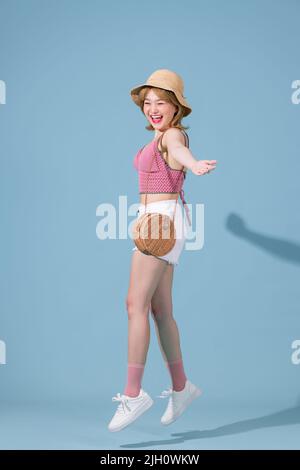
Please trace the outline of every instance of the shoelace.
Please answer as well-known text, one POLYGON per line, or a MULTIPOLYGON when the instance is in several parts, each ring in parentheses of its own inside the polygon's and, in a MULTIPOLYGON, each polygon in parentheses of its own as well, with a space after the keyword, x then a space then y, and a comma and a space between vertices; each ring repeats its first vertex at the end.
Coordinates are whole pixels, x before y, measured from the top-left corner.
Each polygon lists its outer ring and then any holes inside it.
POLYGON ((120 401, 120 405, 118 407, 119 411, 122 407, 123 411, 124 413, 125 411, 125 406, 129 412, 131 409, 128 404, 128 399, 125 395, 118 393, 117 394, 117 395, 113 397, 112 396, 112 401, 120 401))
POLYGON ((161 393, 162 394, 157 396, 157 397, 162 398, 166 398, 170 396, 171 394, 172 396, 173 391, 171 387, 170 389, 166 390, 161 393))

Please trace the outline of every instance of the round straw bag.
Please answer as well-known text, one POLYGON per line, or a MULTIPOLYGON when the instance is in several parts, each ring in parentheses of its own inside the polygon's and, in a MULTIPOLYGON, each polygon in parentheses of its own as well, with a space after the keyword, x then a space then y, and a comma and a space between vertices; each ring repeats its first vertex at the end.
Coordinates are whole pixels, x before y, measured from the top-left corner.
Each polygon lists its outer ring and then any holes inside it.
POLYGON ((133 236, 135 244, 139 250, 145 254, 157 256, 163 256, 170 252, 174 246, 176 241, 176 233, 174 221, 168 215, 156 212, 154 213, 145 213, 138 218, 133 229, 133 236))
MULTIPOLYGON (((173 216, 172 220, 168 215, 157 212, 151 213, 147 213, 145 208, 145 213, 138 217, 133 226, 133 237, 136 247, 146 255, 163 256, 170 252, 176 243, 176 233, 174 220, 178 199, 178 195, 177 197, 173 216)), ((147 189, 146 194, 145 207, 147 204, 147 189)), ((150 169, 151 169, 152 164, 155 153, 152 158, 150 169)), ((147 181, 147 188, 148 190, 149 173, 147 181)))

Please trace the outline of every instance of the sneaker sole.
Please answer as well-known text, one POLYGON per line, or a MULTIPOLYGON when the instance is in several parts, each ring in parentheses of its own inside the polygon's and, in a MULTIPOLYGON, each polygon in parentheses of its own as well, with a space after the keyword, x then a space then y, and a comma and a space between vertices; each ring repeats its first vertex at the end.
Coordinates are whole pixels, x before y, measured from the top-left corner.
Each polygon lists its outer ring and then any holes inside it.
POLYGON ((186 409, 192 402, 195 399, 201 395, 202 395, 202 390, 198 388, 196 388, 189 397, 183 405, 177 415, 170 420, 166 421, 161 421, 161 424, 166 425, 172 424, 175 421, 179 418, 186 409))
POLYGON ((143 405, 135 411, 135 412, 131 417, 130 421, 126 422, 112 428, 108 427, 109 431, 114 432, 120 431, 133 422, 146 411, 153 405, 154 402, 150 397, 143 405))

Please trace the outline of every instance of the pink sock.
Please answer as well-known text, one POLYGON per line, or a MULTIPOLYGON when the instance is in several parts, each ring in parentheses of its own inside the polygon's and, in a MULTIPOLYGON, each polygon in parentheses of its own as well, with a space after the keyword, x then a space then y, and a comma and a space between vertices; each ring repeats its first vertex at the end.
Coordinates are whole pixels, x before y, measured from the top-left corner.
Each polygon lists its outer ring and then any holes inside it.
POLYGON ((183 362, 182 358, 180 359, 179 360, 165 362, 168 368, 171 375, 172 381, 172 386, 173 390, 178 391, 180 391, 184 389, 187 378, 184 371, 183 362))
POLYGON ((133 363, 128 363, 127 382, 127 384, 124 391, 124 394, 129 396, 131 397, 135 397, 139 395, 141 387, 141 383, 144 370, 145 364, 133 363))

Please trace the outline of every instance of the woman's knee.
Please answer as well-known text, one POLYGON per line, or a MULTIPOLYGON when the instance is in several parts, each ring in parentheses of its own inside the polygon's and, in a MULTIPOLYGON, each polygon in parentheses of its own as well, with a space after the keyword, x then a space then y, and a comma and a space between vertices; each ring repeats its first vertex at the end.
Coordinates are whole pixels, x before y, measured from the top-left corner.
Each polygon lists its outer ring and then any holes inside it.
POLYGON ((147 315, 149 311, 150 307, 150 306, 149 302, 144 301, 136 296, 127 296, 126 301, 126 308, 129 319, 137 315, 147 315))

